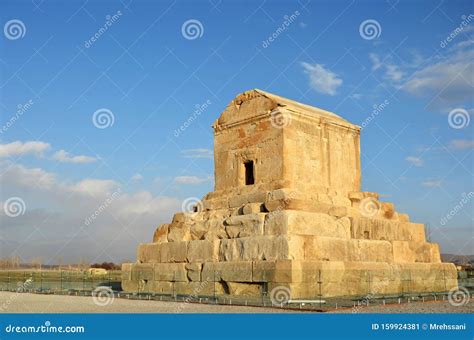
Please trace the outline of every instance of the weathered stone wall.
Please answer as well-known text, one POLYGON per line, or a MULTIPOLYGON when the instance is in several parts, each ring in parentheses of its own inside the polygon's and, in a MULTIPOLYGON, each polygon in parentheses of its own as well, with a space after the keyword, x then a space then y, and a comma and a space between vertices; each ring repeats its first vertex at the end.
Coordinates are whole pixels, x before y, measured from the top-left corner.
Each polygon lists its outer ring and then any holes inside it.
POLYGON ((360 169, 359 128, 331 113, 256 90, 242 94, 232 101, 214 125, 215 137, 215 190, 204 197, 196 213, 175 213, 171 222, 157 227, 151 243, 139 244, 136 263, 123 264, 122 288, 127 291, 204 295, 219 294, 260 295, 278 286, 289 287, 292 298, 310 298, 318 296, 320 280, 323 296, 408 293, 446 291, 457 286, 456 271, 454 264, 441 263, 438 245, 426 241, 424 225, 410 222, 408 215, 397 212, 393 203, 379 201, 377 193, 360 191, 360 169), (244 163, 247 159, 254 161, 255 185, 245 185, 244 163), (289 120, 289 124, 275 127, 269 118, 276 109, 289 120))
POLYGON ((341 195, 346 196, 348 192, 360 191, 360 152, 359 148, 360 138, 360 131, 354 128, 335 124, 322 119, 314 119, 295 117, 288 126, 284 127, 284 149, 283 153, 285 168, 285 177, 290 183, 289 187, 294 188, 301 192, 313 193, 331 189, 341 195))
POLYGON ((254 161, 255 173, 255 183, 259 188, 268 190, 272 188, 275 183, 283 180, 283 163, 281 158, 283 139, 282 131, 277 129, 273 128, 268 120, 261 120, 249 124, 239 125, 216 133, 215 138, 215 176, 216 180, 215 187, 216 191, 245 186, 244 173, 244 162, 248 160, 254 161))

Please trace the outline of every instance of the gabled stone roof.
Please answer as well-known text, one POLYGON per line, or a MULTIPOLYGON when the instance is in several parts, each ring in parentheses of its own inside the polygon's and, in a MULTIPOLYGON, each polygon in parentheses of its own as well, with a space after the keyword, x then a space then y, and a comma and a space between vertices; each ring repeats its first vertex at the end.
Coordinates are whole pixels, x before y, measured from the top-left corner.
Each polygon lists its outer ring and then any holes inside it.
POLYGON ((219 118, 214 122, 213 127, 223 126, 227 126, 269 114, 273 110, 277 109, 291 113, 299 114, 316 118, 320 118, 342 125, 354 128, 358 127, 339 116, 329 111, 294 101, 265 91, 258 89, 253 89, 240 94, 230 102, 219 118))

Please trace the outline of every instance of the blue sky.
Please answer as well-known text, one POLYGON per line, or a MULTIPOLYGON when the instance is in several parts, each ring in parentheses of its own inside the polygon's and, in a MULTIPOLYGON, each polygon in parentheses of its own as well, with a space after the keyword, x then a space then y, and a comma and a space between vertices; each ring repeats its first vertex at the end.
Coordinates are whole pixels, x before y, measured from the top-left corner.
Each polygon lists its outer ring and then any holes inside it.
POLYGON ((136 243, 149 241, 157 224, 168 222, 187 197, 201 197, 213 189, 212 130, 210 126, 236 94, 255 87, 334 112, 363 127, 361 139, 363 190, 380 192, 384 200, 394 202, 399 211, 409 213, 412 220, 429 224, 430 238, 440 243, 443 252, 474 254, 472 208, 473 174, 473 103, 474 9, 471 1, 247 1, 3 1, 0 5, 0 18, 4 30, 0 40, 0 108, 1 112, 0 157, 2 187, 0 199, 3 205, 12 197, 20 197, 25 208, 16 218, 1 212, 0 257, 16 255, 27 261, 36 256, 48 263, 63 261, 120 261, 134 258, 136 243), (115 192, 112 205, 89 226, 84 226, 84 219, 115 192), (197 116, 182 132, 174 133, 193 116, 197 116), (446 222, 441 222, 454 208, 457 212, 446 222), (106 120, 93 123, 94 112, 106 120))

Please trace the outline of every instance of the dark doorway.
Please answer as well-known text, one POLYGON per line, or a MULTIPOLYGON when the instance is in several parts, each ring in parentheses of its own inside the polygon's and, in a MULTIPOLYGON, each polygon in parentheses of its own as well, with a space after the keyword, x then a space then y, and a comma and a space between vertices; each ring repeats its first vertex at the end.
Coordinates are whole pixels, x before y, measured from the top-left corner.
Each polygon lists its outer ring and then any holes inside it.
POLYGON ((244 161, 245 171, 245 184, 248 185, 252 185, 255 183, 254 176, 254 162, 252 161, 246 161, 245 163, 244 161))

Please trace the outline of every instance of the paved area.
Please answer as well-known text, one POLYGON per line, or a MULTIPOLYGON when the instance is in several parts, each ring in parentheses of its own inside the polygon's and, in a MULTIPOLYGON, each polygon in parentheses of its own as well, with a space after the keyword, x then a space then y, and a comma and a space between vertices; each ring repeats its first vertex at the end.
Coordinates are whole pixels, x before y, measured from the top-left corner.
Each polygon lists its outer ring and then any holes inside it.
POLYGON ((112 300, 99 300, 98 303, 103 304, 103 306, 96 304, 92 297, 87 297, 56 295, 47 295, 23 293, 5 292, 0 292, 0 313, 273 313, 292 312, 285 310, 270 308, 201 304, 178 302, 172 302, 133 300, 118 298, 112 300))
MULTIPOLYGON (((0 292, 0 313, 293 313, 301 313, 297 310, 289 310, 274 308, 196 304, 177 302, 169 302, 120 299, 116 298, 112 300, 98 300, 96 304, 92 297, 86 297, 55 295, 47 295, 7 292, 0 292)), ((403 304, 399 305, 375 306, 364 307, 333 310, 332 313, 450 313, 474 313, 474 300, 463 306, 455 307, 446 302, 432 302, 403 304)))
POLYGON ((422 303, 413 303, 395 304, 383 306, 378 306, 360 307, 345 309, 340 309, 336 311, 330 311, 333 313, 388 313, 392 314, 405 313, 420 313, 424 314, 441 313, 463 313, 474 314, 474 300, 472 299, 466 305, 458 306, 453 306, 446 301, 442 302, 433 302, 433 301, 422 303))

